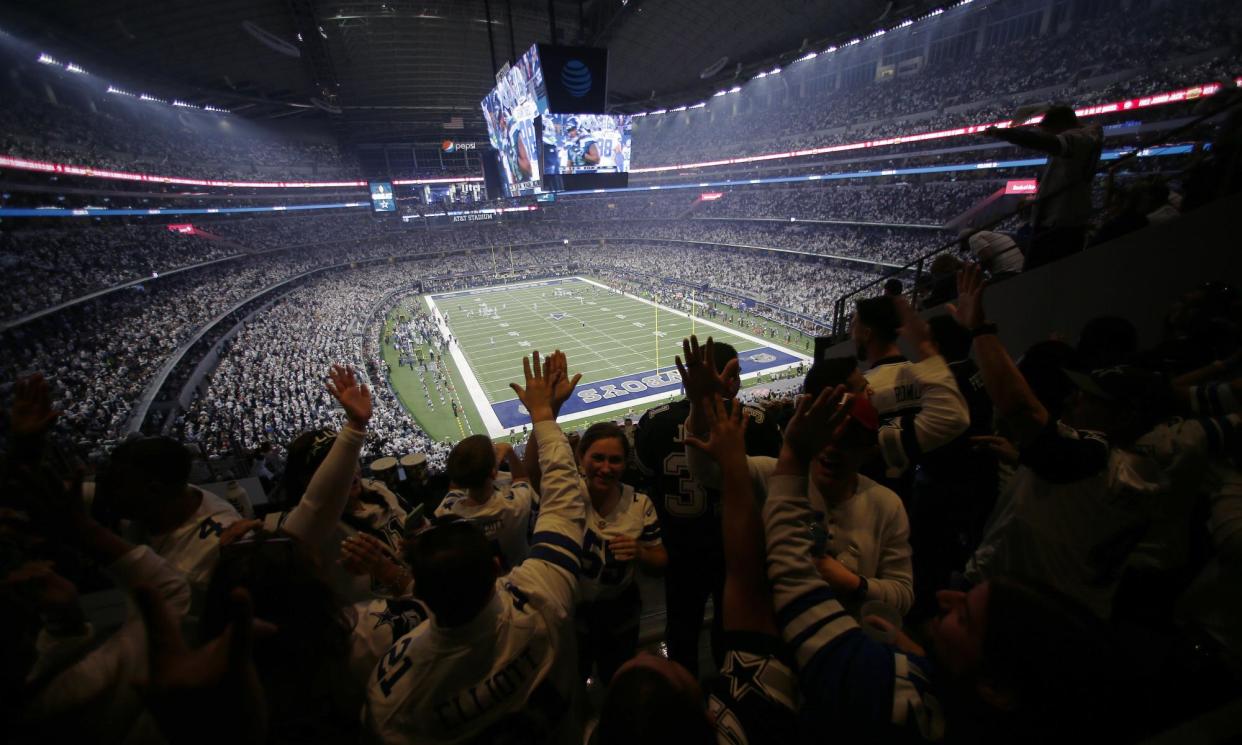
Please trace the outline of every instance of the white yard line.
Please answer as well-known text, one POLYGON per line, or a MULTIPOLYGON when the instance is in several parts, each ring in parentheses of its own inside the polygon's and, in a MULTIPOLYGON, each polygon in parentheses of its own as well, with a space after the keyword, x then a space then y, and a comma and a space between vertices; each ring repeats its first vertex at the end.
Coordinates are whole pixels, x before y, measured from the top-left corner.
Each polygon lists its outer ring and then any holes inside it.
POLYGON ((433 297, 427 295, 426 299, 432 311, 432 316, 440 327, 443 335, 452 339, 449 344, 450 352, 461 376, 480 416, 491 437, 502 436, 505 431, 490 404, 487 397, 475 376, 464 354, 439 310, 433 297))

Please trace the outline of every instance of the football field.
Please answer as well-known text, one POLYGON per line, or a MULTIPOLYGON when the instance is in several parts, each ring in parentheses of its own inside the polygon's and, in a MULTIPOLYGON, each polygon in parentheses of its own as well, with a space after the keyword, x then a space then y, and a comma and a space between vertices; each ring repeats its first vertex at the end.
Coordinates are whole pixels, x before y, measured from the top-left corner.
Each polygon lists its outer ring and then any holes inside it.
POLYGON ((558 348, 566 354, 571 374, 582 373, 582 380, 562 411, 562 420, 571 420, 648 405, 681 392, 674 357, 681 353, 681 340, 692 333, 730 343, 738 350, 744 379, 793 367, 810 358, 768 340, 753 336, 617 291, 591 280, 575 277, 435 294, 426 298, 435 319, 455 338, 449 350, 490 436, 497 437, 520 430, 530 419, 508 384, 521 381, 521 357, 537 350, 546 355, 558 348))

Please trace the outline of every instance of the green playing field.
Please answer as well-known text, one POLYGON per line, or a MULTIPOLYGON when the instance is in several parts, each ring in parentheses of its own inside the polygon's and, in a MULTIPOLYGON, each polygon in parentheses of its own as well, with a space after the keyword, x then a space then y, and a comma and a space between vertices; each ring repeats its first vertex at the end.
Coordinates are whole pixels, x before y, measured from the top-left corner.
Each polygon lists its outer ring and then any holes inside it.
POLYGON ((645 403, 678 393, 679 386, 669 380, 670 373, 675 378, 674 356, 681 353, 681 339, 693 333, 733 344, 753 375, 805 359, 772 341, 752 336, 642 300, 578 277, 561 280, 430 295, 428 302, 440 312, 456 342, 452 353, 471 397, 492 436, 514 429, 519 415, 510 383, 520 379, 520 358, 536 350, 546 354, 558 348, 566 354, 571 373, 582 373, 576 400, 566 409, 569 419, 625 408, 629 404, 645 403))

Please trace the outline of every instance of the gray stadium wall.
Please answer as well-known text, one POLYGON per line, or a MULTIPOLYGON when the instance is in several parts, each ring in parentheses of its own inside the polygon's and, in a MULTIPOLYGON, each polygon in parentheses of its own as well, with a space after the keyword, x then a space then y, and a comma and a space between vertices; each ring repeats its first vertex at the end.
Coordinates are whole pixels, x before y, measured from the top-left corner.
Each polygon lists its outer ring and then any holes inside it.
MULTIPOLYGON (((1161 338, 1164 318, 1171 304, 1197 285, 1212 280, 1242 282, 1242 241, 1239 237, 1239 218, 1242 213, 1242 195, 1233 195, 1168 223, 1137 231, 1064 260, 1018 276, 989 288, 984 299, 989 319, 999 325, 1001 339, 1013 355, 1056 332, 1073 344, 1086 321, 1102 315, 1117 315, 1131 320, 1137 328, 1141 347, 1151 347, 1161 338)), ((853 347, 847 340, 827 349, 827 357, 853 355, 853 347)), ((946 312, 942 305, 923 313, 928 317, 946 312)))

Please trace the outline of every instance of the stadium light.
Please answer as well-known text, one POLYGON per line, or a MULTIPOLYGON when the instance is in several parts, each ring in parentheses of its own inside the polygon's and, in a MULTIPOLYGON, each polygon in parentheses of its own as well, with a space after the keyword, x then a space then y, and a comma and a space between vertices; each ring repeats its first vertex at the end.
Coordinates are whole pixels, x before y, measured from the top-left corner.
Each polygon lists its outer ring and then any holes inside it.
POLYGON ((688 108, 690 109, 697 109, 706 107, 707 103, 705 102, 700 102, 693 105, 688 108))
POLYGON ((678 112, 685 111, 688 107, 684 105, 681 106, 675 107, 670 111, 674 112, 678 112))
POLYGON ((926 17, 932 17, 937 16, 943 14, 944 10, 943 8, 939 8, 930 12, 926 17))
POLYGON ((649 113, 653 115, 658 115, 667 113, 667 109, 660 109, 649 112, 649 113))
POLYGON ((45 53, 40 53, 38 60, 39 63, 51 65, 61 65, 58 61, 49 55, 45 53))
POLYGON ((637 118, 638 117, 643 117, 647 116, 647 112, 640 112, 633 114, 633 117, 637 118))
POLYGON ((776 75, 780 74, 781 70, 779 66, 775 68, 768 72, 769 75, 776 75))
POLYGON ((819 55, 817 53, 812 51, 797 60, 798 62, 810 60, 815 58, 819 55))
POLYGON ((766 72, 761 72, 756 75, 754 79, 761 79, 767 77, 768 73, 766 72))
POLYGON ((905 28, 913 25, 914 21, 910 19, 903 22, 896 27, 898 29, 905 28))
POLYGON ((856 38, 843 45, 846 46, 852 46, 857 44, 860 43, 861 39, 857 38, 856 38))
POLYGON ((199 108, 192 104, 177 99, 173 99, 172 105, 176 107, 191 108, 199 108))
POLYGON ((115 86, 109 85, 106 92, 112 94, 134 97, 134 94, 128 92, 122 89, 116 88, 115 86))
POLYGON ((67 63, 66 70, 71 73, 81 74, 85 74, 86 72, 83 68, 73 63, 67 63))
POLYGON ((726 90, 719 90, 713 94, 713 98, 716 97, 720 97, 725 95, 729 92, 726 90))
POLYGON ((736 85, 727 91, 731 94, 733 93, 737 93, 741 91, 741 87, 740 85, 736 85))
POLYGON ((824 50, 824 54, 829 54, 835 52, 838 48, 835 46, 831 46, 824 50))

